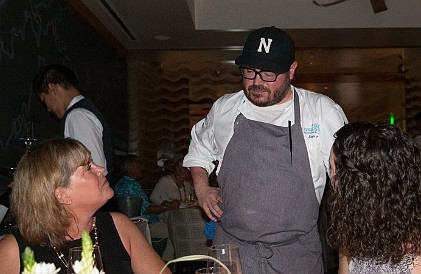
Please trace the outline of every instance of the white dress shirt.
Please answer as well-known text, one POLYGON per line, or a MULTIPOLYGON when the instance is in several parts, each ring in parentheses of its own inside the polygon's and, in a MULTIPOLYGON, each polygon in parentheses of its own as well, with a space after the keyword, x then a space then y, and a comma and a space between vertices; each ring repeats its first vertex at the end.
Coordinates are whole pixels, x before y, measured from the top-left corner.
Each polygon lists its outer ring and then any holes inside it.
MULTIPOLYGON (((76 108, 69 112, 65 122, 64 135, 66 137, 70 137, 79 141, 83 144, 90 150, 93 161, 95 164, 106 168, 106 160, 103 148, 103 143, 102 139, 103 131, 103 127, 101 123, 97 117, 90 111, 86 109, 82 108, 76 108)), ((67 108, 68 109, 76 103, 84 98, 82 94, 73 98, 67 108)), ((106 171, 105 175, 108 173, 106 171)))

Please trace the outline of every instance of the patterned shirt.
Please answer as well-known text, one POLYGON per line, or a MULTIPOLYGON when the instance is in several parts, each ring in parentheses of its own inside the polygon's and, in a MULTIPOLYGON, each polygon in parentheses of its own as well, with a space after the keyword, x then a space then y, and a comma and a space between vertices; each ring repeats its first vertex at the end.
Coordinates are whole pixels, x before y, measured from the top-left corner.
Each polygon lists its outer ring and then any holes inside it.
POLYGON ((148 219, 148 223, 155 223, 160 221, 159 217, 154 214, 146 214, 144 213, 150 205, 149 199, 147 195, 143 190, 139 182, 132 178, 128 176, 123 176, 125 177, 121 178, 115 186, 115 197, 124 196, 133 196, 141 198, 143 202, 142 205, 140 214, 144 217, 148 219))
POLYGON ((370 259, 358 259, 352 258, 349 264, 349 274, 364 274, 368 273, 373 274, 410 274, 412 269, 417 266, 418 262, 417 258, 411 255, 405 255, 400 263, 393 265, 389 263, 384 264, 376 262, 376 260, 370 259))

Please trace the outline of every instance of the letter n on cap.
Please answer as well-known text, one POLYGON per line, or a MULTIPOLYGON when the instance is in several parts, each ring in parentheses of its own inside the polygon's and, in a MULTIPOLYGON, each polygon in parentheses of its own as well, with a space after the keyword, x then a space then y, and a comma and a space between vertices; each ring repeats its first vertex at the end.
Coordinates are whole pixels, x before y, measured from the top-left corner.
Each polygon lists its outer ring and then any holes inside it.
POLYGON ((268 53, 269 53, 272 41, 272 39, 268 38, 268 42, 266 42, 265 38, 261 38, 260 41, 259 47, 257 51, 260 52, 262 52, 262 46, 267 54, 268 53))

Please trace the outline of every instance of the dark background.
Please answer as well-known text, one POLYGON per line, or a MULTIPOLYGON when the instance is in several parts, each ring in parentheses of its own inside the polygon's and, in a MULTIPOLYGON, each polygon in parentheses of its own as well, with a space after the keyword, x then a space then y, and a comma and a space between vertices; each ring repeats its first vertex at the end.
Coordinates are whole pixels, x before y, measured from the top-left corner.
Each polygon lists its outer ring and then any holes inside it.
MULTIPOLYGON (((48 112, 32 91, 31 82, 39 67, 45 64, 56 63, 67 65, 76 73, 81 84, 81 93, 91 99, 104 115, 113 132, 116 149, 122 151, 127 151, 127 127, 126 60, 122 57, 77 14, 62 0, 0 0, 0 167, 15 167, 25 150, 24 144, 19 139, 24 121, 30 121, 34 122, 36 135, 40 141, 59 137, 59 120, 48 112)), ((0 177, 0 195, 7 190, 6 186, 12 179, 3 173, 0 177)))

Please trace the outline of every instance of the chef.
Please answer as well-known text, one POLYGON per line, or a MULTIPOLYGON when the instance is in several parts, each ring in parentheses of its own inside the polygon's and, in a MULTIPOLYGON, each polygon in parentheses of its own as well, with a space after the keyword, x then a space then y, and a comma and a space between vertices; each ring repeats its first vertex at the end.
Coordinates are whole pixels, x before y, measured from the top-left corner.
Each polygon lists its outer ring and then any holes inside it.
POLYGON ((198 201, 210 219, 218 223, 212 244, 229 243, 239 245, 242 264, 244 274, 273 273, 323 273, 321 245, 316 223, 329 167, 329 155, 336 131, 346 123, 347 119, 341 107, 326 96, 291 85, 297 66, 294 42, 288 34, 276 27, 264 27, 253 32, 248 36, 241 55, 235 60, 242 74, 243 90, 222 96, 213 105, 207 116, 192 128, 192 142, 182 164, 190 168, 198 201), (213 161, 218 161, 217 174, 218 188, 209 186, 208 176, 214 168, 213 161))

